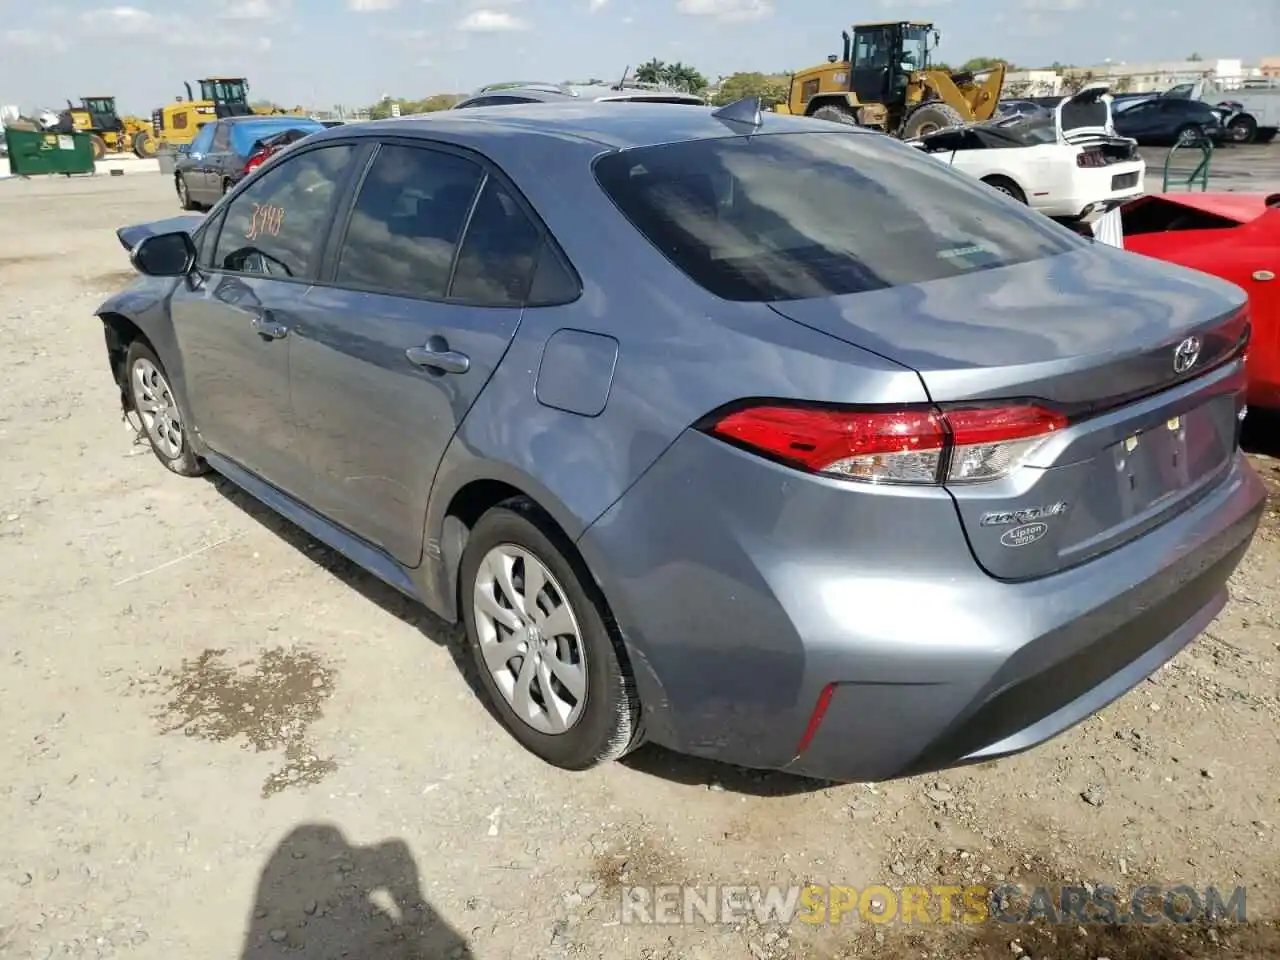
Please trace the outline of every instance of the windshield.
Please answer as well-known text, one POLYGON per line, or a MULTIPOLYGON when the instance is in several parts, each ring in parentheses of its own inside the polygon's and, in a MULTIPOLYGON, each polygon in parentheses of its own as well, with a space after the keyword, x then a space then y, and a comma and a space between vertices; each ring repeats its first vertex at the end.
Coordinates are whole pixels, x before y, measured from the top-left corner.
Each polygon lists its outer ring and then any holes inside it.
POLYGON ((285 118, 277 118, 231 123, 231 143, 235 152, 246 156, 251 153, 255 144, 265 141, 287 131, 295 130, 307 135, 327 129, 318 121, 307 118, 291 117, 285 118))
POLYGON ((200 85, 202 99, 219 103, 242 102, 246 101, 246 90, 242 81, 202 81, 200 85))
POLYGON ((738 301, 777 301, 837 295, 941 279, 1049 257, 1078 248, 1083 242, 1051 221, 924 154, 888 138, 858 133, 805 133, 689 141, 610 153, 595 162, 596 178, 606 193, 644 236, 690 278, 718 297, 738 301))
POLYGON ((928 64, 928 30, 922 27, 914 26, 904 27, 903 38, 903 62, 912 66, 916 69, 924 69, 928 64))
POLYGON ((114 98, 86 98, 84 101, 86 107, 90 112, 107 114, 115 112, 114 98))

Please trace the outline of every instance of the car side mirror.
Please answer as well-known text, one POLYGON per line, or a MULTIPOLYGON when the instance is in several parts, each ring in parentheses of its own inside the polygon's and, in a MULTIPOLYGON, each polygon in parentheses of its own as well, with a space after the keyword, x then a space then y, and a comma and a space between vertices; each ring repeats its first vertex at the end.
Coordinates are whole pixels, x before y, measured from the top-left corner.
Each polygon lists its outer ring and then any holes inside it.
POLYGON ((188 275, 194 266, 197 254, 194 242, 188 233, 182 231, 149 236, 140 241, 130 253, 130 262, 138 272, 147 276, 164 277, 178 277, 188 275))

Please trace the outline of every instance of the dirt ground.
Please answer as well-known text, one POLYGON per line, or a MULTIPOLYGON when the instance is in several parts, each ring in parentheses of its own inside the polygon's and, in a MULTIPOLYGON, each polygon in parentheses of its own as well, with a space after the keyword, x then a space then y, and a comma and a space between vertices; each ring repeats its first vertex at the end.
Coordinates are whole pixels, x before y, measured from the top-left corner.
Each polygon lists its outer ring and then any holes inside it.
MULTIPOLYGON (((620 764, 573 776, 526 755, 488 716, 454 662, 457 634, 219 480, 184 480, 163 470, 121 422, 94 307, 131 276, 113 227, 178 213, 172 189, 158 176, 0 183, 0 334, 7 374, 0 382, 0 957, 22 958, 480 958, 484 960, 905 957, 1232 958, 1280 956, 1280 696, 1280 512, 1271 512, 1232 584, 1234 599, 1210 630, 1150 681, 1057 741, 1006 762, 889 784, 834 786, 725 768, 647 748, 620 764), (620 887, 635 884, 812 884, 1109 883, 1126 893, 1142 884, 1247 887, 1247 926, 946 925, 765 923, 620 925, 620 887)), ((1280 490, 1274 423, 1250 423, 1257 469, 1280 490)))

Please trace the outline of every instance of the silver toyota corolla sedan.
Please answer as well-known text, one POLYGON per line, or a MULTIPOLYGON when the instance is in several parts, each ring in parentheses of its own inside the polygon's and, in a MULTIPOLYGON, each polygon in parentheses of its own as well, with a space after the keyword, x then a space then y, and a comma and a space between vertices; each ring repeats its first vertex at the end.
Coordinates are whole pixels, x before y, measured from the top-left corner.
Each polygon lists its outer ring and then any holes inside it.
POLYGON ((1124 693, 1189 643, 1224 606, 1227 579, 1252 540, 1265 495, 1238 448, 1249 325, 1244 292, 1218 280, 1090 242, 903 144, 874 133, 734 106, 575 104, 462 111, 325 130, 262 166, 201 218, 180 218, 118 231, 142 278, 100 306, 109 364, 123 404, 166 467, 184 476, 215 470, 442 617, 462 622, 488 697, 508 730, 536 756, 579 770, 650 741, 703 757, 839 780, 884 779, 1012 754, 1051 738, 1124 693))

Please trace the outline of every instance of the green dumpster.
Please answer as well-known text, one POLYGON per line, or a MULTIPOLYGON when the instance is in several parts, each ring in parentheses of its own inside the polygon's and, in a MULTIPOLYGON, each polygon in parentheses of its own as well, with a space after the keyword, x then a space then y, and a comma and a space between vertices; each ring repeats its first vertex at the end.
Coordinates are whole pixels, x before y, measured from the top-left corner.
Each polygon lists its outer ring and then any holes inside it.
POLYGON ((57 174, 71 175, 96 172, 90 134, 23 130, 6 127, 5 136, 8 147, 8 159, 10 171, 14 176, 27 176, 57 174))

